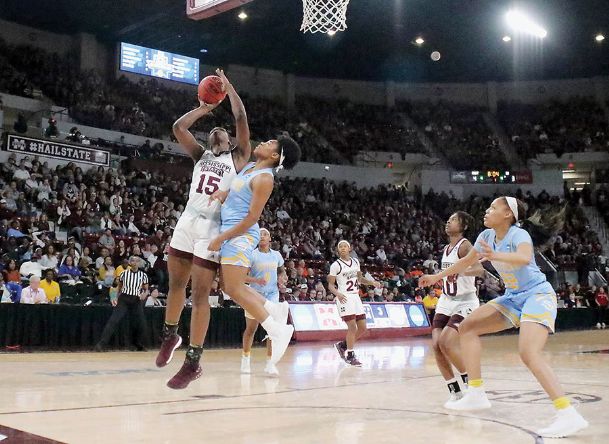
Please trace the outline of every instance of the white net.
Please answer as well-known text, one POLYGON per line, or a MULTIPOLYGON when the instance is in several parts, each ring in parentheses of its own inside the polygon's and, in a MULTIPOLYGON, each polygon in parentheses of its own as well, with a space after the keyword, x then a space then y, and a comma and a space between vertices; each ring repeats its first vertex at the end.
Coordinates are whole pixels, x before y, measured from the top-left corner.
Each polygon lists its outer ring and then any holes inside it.
POLYGON ((303 21, 300 30, 305 33, 308 32, 314 33, 319 32, 332 34, 338 31, 343 31, 347 28, 346 21, 346 14, 348 5, 350 0, 303 0, 303 21))

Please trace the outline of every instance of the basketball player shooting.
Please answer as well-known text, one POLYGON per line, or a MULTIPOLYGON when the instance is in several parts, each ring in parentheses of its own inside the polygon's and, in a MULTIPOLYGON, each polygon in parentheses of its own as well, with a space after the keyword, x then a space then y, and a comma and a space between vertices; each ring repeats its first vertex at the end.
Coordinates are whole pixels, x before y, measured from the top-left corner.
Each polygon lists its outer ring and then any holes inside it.
POLYGON ((169 279, 169 289, 161 349, 156 359, 156 366, 163 367, 170 362, 176 349, 180 346, 182 339, 178 334, 178 324, 185 301, 185 290, 192 273, 192 313, 190 327, 190 343, 182 369, 166 384, 172 389, 183 389, 191 382, 200 377, 202 370, 199 364, 210 318, 209 293, 219 267, 219 256, 208 251, 208 243, 220 233, 220 202, 211 202, 210 198, 217 190, 228 190, 235 175, 243 169, 251 156, 250 133, 245 108, 238 94, 222 71, 218 68, 217 73, 229 98, 236 125, 236 146, 232 146, 227 130, 218 126, 209 132, 208 149, 200 145, 190 131, 195 122, 207 115, 221 102, 209 105, 200 100, 200 106, 179 118, 173 125, 173 132, 183 149, 195 162, 187 205, 175 228, 170 246, 168 263, 169 279))

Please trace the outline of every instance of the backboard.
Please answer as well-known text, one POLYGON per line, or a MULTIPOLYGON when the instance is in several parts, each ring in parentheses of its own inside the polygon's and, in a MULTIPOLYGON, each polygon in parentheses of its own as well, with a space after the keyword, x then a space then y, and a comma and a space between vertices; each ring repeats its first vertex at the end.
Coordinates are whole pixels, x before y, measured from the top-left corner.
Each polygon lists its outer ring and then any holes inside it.
POLYGON ((190 19, 197 20, 208 18, 221 13, 238 7, 253 1, 254 0, 186 0, 186 9, 187 15, 190 19))

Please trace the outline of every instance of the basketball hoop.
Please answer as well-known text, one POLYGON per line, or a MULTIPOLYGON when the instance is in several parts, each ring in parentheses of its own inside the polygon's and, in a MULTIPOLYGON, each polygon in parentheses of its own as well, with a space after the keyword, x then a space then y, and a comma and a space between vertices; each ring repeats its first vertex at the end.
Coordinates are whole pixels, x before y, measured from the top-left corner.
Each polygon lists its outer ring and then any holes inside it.
POLYGON ((320 32, 332 35, 336 32, 343 31, 347 28, 346 21, 346 14, 348 5, 350 0, 303 0, 303 21, 300 30, 304 33, 309 32, 313 33, 320 32))

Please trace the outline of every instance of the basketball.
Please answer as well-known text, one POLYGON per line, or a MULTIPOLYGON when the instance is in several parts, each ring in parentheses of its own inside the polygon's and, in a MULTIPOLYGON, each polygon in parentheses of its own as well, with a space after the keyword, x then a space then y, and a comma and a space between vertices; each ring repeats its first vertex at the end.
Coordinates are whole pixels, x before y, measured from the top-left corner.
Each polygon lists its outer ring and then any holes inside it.
POLYGON ((222 101, 226 97, 226 93, 223 89, 223 85, 220 77, 211 75, 206 77, 199 83, 198 90, 198 96, 200 100, 208 104, 216 104, 222 101))

